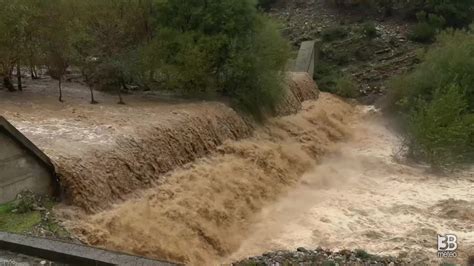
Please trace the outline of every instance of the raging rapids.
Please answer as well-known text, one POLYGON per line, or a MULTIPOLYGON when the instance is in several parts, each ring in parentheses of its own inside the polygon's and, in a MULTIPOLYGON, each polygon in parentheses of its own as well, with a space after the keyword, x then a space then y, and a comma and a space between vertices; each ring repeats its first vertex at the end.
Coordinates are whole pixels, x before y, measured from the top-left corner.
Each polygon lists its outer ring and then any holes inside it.
MULTIPOLYGON (((119 201, 126 199, 128 195, 140 189, 147 188, 163 181, 163 174, 215 152, 217 148, 225 142, 231 140, 237 140, 248 137, 252 134, 255 125, 224 104, 204 103, 194 107, 187 107, 182 111, 172 111, 170 115, 162 116, 154 119, 150 110, 146 113, 141 112, 142 117, 134 118, 145 122, 128 125, 132 129, 125 134, 123 129, 113 139, 112 144, 105 149, 94 149, 82 153, 78 156, 57 156, 56 162, 59 173, 65 201, 73 205, 78 206, 90 213, 100 211, 119 201)), ((302 103, 306 100, 316 99, 318 95, 317 87, 308 74, 292 73, 287 77, 287 96, 279 108, 278 112, 283 115, 295 113, 302 109, 302 103)))
MULTIPOLYGON (((234 137, 210 145, 216 149, 206 156, 191 162, 192 156, 185 156, 175 169, 159 178, 160 182, 150 182, 148 188, 135 191, 127 200, 118 202, 111 208, 89 214, 77 215, 77 210, 70 209, 63 210, 67 225, 78 238, 89 244, 151 257, 198 265, 213 265, 236 250, 244 238, 251 219, 263 206, 273 201, 299 181, 300 177, 315 167, 317 163, 335 144, 348 137, 347 124, 353 120, 356 113, 354 107, 331 95, 322 93, 318 100, 301 101, 308 97, 314 98, 315 85, 306 77, 302 76, 307 88, 293 90, 294 100, 302 106, 302 110, 296 114, 271 119, 264 125, 257 126, 250 137, 238 140, 234 137)), ((95 202, 95 191, 101 195, 105 192, 102 184, 107 184, 107 193, 121 193, 116 184, 121 184, 128 189, 124 180, 130 179, 136 182, 159 174, 158 168, 163 142, 157 141, 161 137, 152 135, 140 148, 145 155, 137 155, 136 146, 130 146, 129 161, 137 164, 136 168, 129 162, 119 168, 124 174, 117 177, 110 174, 99 176, 85 190, 91 195, 92 200, 84 198, 87 203, 79 206, 87 206, 95 202)), ((168 151, 177 155, 173 162, 181 157, 180 148, 189 153, 200 152, 194 145, 203 146, 215 137, 193 139, 196 143, 184 148, 178 140, 168 144, 173 148, 168 151)), ((250 135, 250 128, 236 115, 224 125, 231 128, 241 127, 240 132, 250 135)), ((216 129, 207 126, 199 134, 216 136, 216 129)), ((103 156, 119 167, 117 154, 103 156)), ((181 132, 169 132, 165 138, 179 139, 181 132)), ((99 170, 100 174, 121 172, 112 166, 109 170, 99 170)), ((77 178, 76 174, 68 179, 77 178)), ((85 210, 93 211, 93 207, 85 210)))
POLYGON ((311 250, 319 246, 336 250, 361 248, 376 254, 402 256, 408 264, 428 264, 439 263, 436 257, 436 234, 455 233, 459 241, 458 263, 463 263, 474 251, 474 170, 436 175, 423 166, 410 164, 399 160, 400 140, 389 127, 390 123, 370 108, 352 105, 334 96, 323 93, 319 97, 316 86, 309 75, 292 73, 287 80, 288 94, 279 110, 281 116, 258 125, 243 117, 224 104, 216 102, 180 102, 129 95, 125 106, 118 106, 114 97, 98 92, 97 97, 102 104, 92 106, 87 103, 87 89, 75 83, 65 83, 64 93, 69 101, 60 104, 54 96, 55 81, 41 80, 31 84, 21 95, 0 92, 0 112, 52 158, 60 175, 64 203, 55 210, 74 236, 88 244, 131 253, 195 265, 218 265, 280 249, 294 250, 301 245, 311 250))

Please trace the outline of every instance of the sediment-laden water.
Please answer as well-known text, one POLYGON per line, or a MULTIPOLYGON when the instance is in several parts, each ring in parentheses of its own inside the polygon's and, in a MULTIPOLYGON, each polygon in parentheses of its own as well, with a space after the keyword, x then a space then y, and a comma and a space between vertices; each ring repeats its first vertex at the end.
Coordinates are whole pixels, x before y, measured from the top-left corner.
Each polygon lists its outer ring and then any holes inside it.
POLYGON ((72 219, 68 226, 79 238, 89 244, 141 255, 198 265, 211 265, 215 264, 238 249, 241 243, 248 237, 246 233, 255 214, 268 204, 276 200, 297 184, 301 177, 314 169, 321 158, 333 148, 334 144, 345 139, 350 135, 348 124, 354 121, 357 112, 354 107, 329 94, 322 94, 318 101, 309 101, 304 104, 303 111, 295 115, 271 119, 267 124, 256 129, 252 138, 236 141, 227 141, 210 156, 178 169, 165 176, 166 182, 136 194, 135 198, 119 204, 109 210, 86 216, 72 219))

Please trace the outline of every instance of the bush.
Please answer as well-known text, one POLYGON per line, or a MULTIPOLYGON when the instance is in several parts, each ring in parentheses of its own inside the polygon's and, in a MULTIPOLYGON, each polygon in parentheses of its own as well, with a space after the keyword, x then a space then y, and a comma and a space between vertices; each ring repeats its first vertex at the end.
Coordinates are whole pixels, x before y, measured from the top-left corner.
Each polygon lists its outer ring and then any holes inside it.
POLYGON ((372 39, 378 36, 377 30, 375 24, 372 22, 367 22, 362 25, 362 31, 365 36, 370 39, 372 39))
POLYGON ((365 260, 370 258, 371 256, 367 251, 359 249, 357 249, 356 251, 355 249, 357 259, 358 258, 365 259, 365 260))
POLYGON ((446 88, 441 88, 437 90, 432 101, 428 102, 421 100, 409 116, 406 145, 408 146, 411 155, 425 160, 436 168, 451 167, 457 164, 471 160, 474 153, 474 114, 468 113, 468 105, 462 89, 457 85, 452 85, 446 88))
POLYGON ((145 55, 143 64, 153 71, 155 79, 165 87, 192 95, 198 93, 220 94, 231 98, 236 105, 258 117, 262 117, 264 113, 272 112, 284 92, 279 83, 289 55, 289 47, 286 41, 281 37, 277 26, 268 19, 258 13, 253 0, 235 1, 231 0, 211 1, 190 1, 170 0, 162 3, 159 8, 159 29, 156 36, 148 46, 143 49, 145 55))
POLYGON ((285 40, 279 34, 275 25, 271 23, 265 22, 260 25, 257 30, 254 37, 242 50, 237 50, 232 54, 228 63, 225 67, 224 72, 227 73, 227 79, 224 86, 226 88, 225 95, 230 96, 234 101, 238 105, 244 110, 253 114, 256 118, 261 119, 265 113, 274 111, 284 94, 283 85, 284 72, 283 69, 288 59, 289 49, 285 40))
POLYGON ((411 30, 411 31, 408 36, 410 40, 417 42, 424 43, 429 43, 434 41, 436 34, 436 28, 426 22, 418 22, 411 30))
POLYGON ((258 6, 268 10, 269 9, 278 1, 276 0, 258 0, 258 6))
POLYGON ((335 26, 326 29, 321 33, 322 35, 323 40, 328 42, 337 40, 345 38, 348 34, 348 32, 346 28, 342 26, 335 26))
POLYGON ((473 18, 472 14, 474 5, 474 1, 470 0, 415 0, 413 1, 408 1, 404 4, 404 8, 407 10, 409 15, 413 16, 417 15, 420 11, 441 17, 445 20, 446 24, 445 26, 459 28, 465 27, 471 23, 473 18))
POLYGON ((459 30, 455 31, 450 30, 438 35, 438 43, 423 56, 423 62, 412 72, 395 78, 388 83, 391 88, 390 96, 392 108, 405 112, 415 105, 419 98, 426 101, 433 99, 434 93, 439 87, 446 87, 455 83, 465 90, 466 97, 468 100, 470 111, 474 111, 474 75, 472 75, 472 69, 474 69, 474 35, 466 31, 459 30))
POLYGON ((36 205, 37 199, 35 194, 29 191, 23 191, 17 195, 17 198, 14 204, 14 208, 16 212, 22 214, 27 213, 33 211, 36 205))
POLYGON ((474 36, 467 31, 447 31, 438 36, 439 42, 425 54, 423 62, 412 72, 398 77, 391 82, 391 108, 400 112, 407 119, 402 119, 406 132, 407 145, 412 156, 428 161, 434 167, 438 168, 451 167, 469 161, 474 161, 474 76, 471 71, 474 67, 474 36))
POLYGON ((412 29, 411 33, 409 34, 409 38, 414 41, 424 43, 429 43, 434 41, 437 32, 441 30, 444 26, 446 22, 443 17, 432 14, 428 14, 422 11, 417 14, 418 23, 412 29))
POLYGON ((324 60, 322 60, 315 66, 315 70, 314 79, 318 81, 318 84, 321 90, 326 91, 330 90, 328 89, 334 87, 336 83, 336 80, 341 76, 341 72, 339 68, 339 67, 324 60))
POLYGON ((357 83, 349 76, 345 75, 337 79, 336 82, 333 92, 337 95, 347 98, 353 98, 357 97, 359 93, 357 83))

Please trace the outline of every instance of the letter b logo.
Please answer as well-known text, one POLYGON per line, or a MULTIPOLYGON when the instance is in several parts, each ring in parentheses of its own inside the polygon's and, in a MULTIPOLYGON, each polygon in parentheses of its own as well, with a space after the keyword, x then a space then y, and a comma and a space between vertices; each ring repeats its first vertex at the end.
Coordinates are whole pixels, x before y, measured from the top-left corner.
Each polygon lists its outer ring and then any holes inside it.
POLYGON ((438 235, 438 250, 441 251, 454 251, 458 248, 457 239, 456 235, 448 234, 444 236, 438 235))

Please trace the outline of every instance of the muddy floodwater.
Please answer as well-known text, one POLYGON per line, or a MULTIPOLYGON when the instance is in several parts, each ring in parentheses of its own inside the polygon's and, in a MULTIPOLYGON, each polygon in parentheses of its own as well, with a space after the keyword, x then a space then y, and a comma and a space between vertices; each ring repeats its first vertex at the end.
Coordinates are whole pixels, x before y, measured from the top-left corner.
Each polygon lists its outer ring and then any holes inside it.
POLYGON ((437 257, 437 234, 455 234, 458 238, 458 263, 465 263, 467 256, 474 254, 474 171, 468 171, 439 175, 432 174, 426 167, 419 165, 408 165, 400 162, 398 156, 400 141, 395 134, 388 129, 387 123, 375 115, 367 115, 352 127, 353 136, 350 141, 340 144, 334 153, 328 156, 317 166, 303 176, 299 184, 275 203, 263 209, 253 222, 247 238, 242 243, 239 249, 224 261, 228 262, 261 254, 270 250, 294 250, 298 247, 314 248, 318 246, 337 250, 361 248, 376 254, 410 257, 412 263, 421 263, 434 264, 439 261, 437 257))
POLYGON ((156 101, 129 95, 127 106, 118 106, 110 95, 98 93, 97 98, 102 104, 92 106, 87 103, 87 89, 74 83, 65 84, 66 104, 59 104, 49 91, 55 88, 46 80, 28 86, 22 94, 0 94, 0 114, 5 116, 50 156, 58 167, 66 197, 55 211, 75 238, 87 244, 144 256, 194 265, 221 265, 274 250, 298 248, 363 249, 376 254, 406 257, 413 263, 437 264, 437 234, 455 234, 458 238, 458 263, 465 262, 468 256, 474 254, 474 173, 473 169, 445 174, 434 174, 425 166, 406 162, 400 154, 400 140, 383 117, 374 108, 357 105, 323 92, 317 100, 312 100, 315 88, 310 77, 300 76, 292 80, 293 98, 286 99, 284 115, 270 119, 263 125, 253 124, 226 105, 215 102, 190 102, 156 101))
POLYGON ((274 250, 287 249, 293 250, 301 246, 309 248, 354 249, 358 248, 382 255, 407 256, 414 262, 435 263, 440 261, 436 256, 437 234, 456 233, 459 243, 458 262, 465 261, 474 248, 474 178, 472 170, 436 176, 424 165, 411 165, 401 161, 399 156, 400 140, 389 128, 387 123, 371 108, 347 105, 331 95, 323 94, 319 101, 306 103, 303 111, 296 115, 272 120, 266 127, 257 130, 251 139, 225 143, 216 154, 177 170, 167 176, 167 183, 145 191, 134 199, 118 205, 108 211, 88 216, 77 223, 71 223, 70 228, 84 241, 90 244, 195 265, 214 265, 228 263, 274 250))

